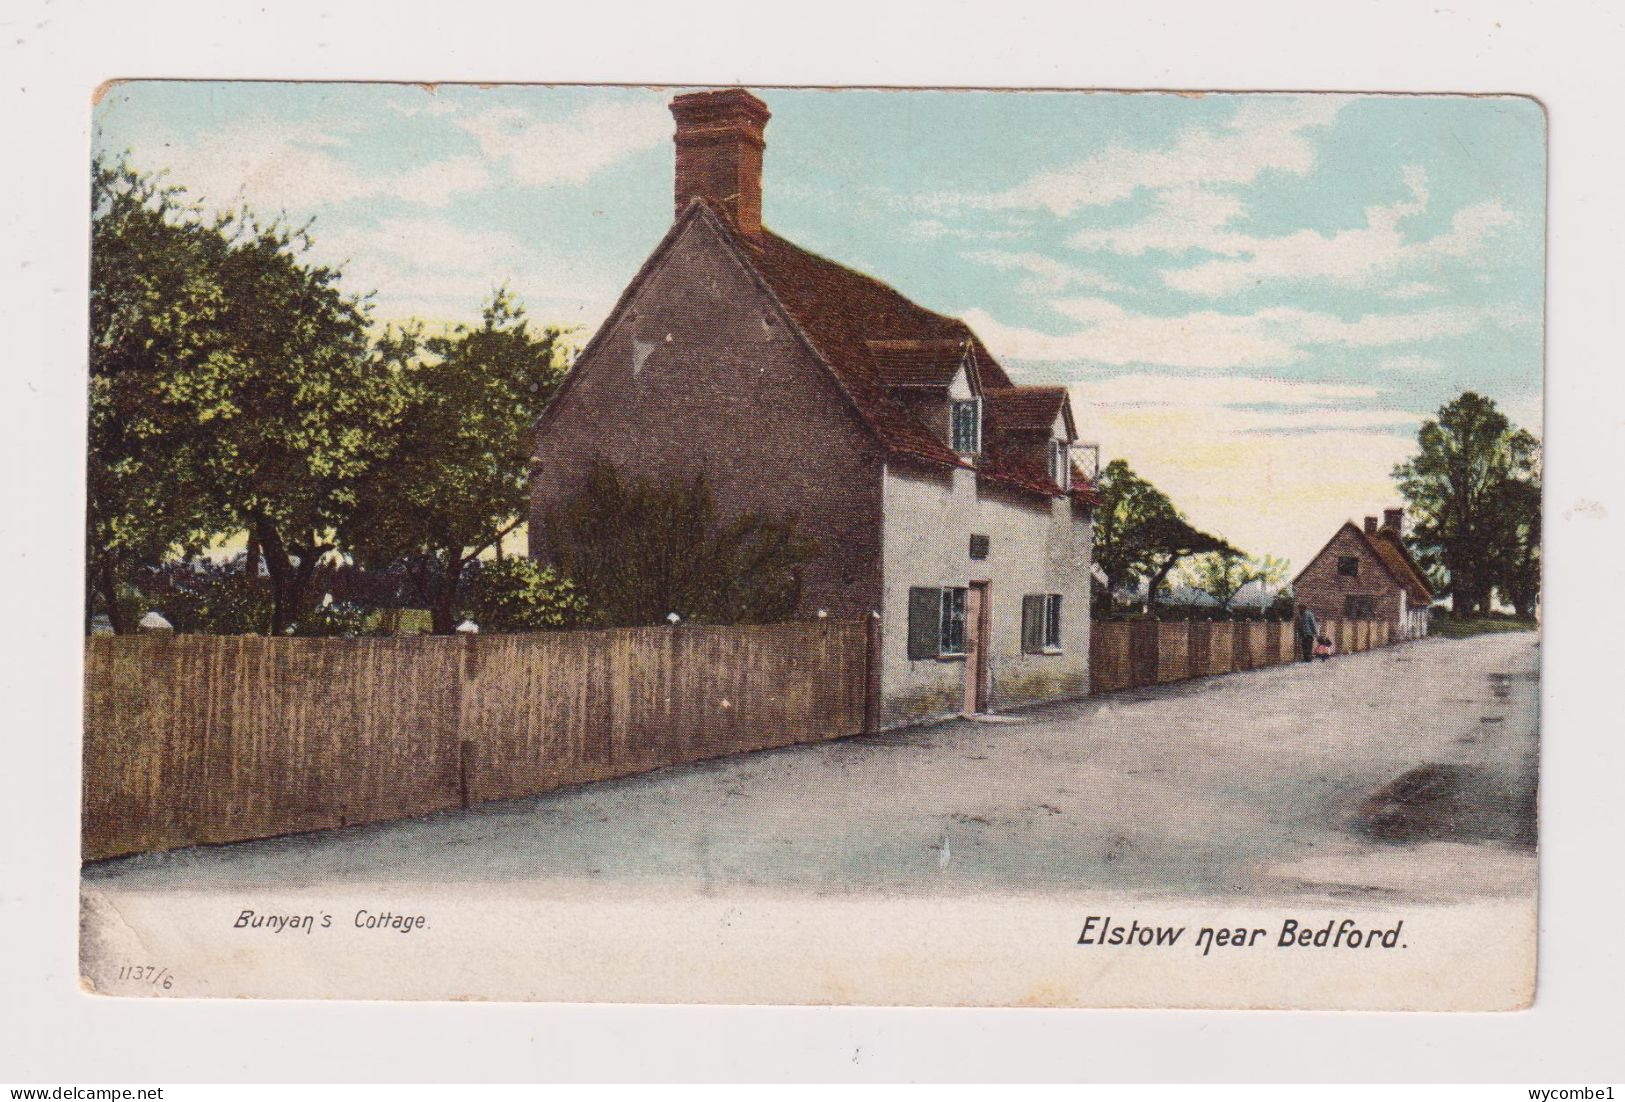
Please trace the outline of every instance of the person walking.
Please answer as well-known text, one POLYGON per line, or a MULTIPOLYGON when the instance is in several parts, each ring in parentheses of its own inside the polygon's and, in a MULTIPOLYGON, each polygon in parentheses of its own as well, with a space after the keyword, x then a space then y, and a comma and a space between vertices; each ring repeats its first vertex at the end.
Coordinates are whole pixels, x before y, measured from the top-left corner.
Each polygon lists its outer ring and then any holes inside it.
POLYGON ((1314 650, 1319 634, 1319 624, 1312 610, 1306 605, 1300 605, 1296 621, 1297 635, 1300 646, 1301 660, 1305 662, 1312 662, 1314 658, 1314 650))

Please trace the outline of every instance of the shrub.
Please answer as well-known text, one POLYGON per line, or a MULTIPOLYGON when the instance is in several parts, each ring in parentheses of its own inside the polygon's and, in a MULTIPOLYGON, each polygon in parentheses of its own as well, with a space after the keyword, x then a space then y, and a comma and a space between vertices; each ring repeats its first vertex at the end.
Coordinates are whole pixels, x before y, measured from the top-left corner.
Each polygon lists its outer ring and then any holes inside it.
POLYGON ((177 633, 232 634, 260 634, 268 630, 272 611, 272 596, 270 588, 263 579, 249 577, 241 573, 211 570, 193 577, 180 577, 152 594, 151 603, 171 624, 177 633))
POLYGON ((481 562, 469 582, 468 615, 485 631, 511 632, 565 629, 577 625, 586 615, 586 602, 569 580, 529 557, 497 561, 481 562))
POLYGON ((353 602, 345 601, 336 601, 329 603, 321 603, 300 615, 291 626, 293 635, 314 637, 357 636, 367 634, 374 618, 368 610, 353 602))

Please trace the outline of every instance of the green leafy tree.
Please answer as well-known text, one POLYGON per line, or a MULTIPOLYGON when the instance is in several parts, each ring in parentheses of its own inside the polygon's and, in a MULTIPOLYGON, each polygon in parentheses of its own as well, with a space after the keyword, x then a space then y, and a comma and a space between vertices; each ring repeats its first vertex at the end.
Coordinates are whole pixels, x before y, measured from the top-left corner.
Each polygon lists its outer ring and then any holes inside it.
POLYGON ((365 305, 339 288, 339 271, 309 262, 309 229, 257 221, 247 210, 210 217, 182 204, 181 193, 127 167, 98 162, 93 166, 90 457, 87 560, 98 589, 105 593, 131 563, 196 549, 209 533, 248 531, 250 572, 264 559, 272 595, 271 632, 283 633, 309 604, 309 584, 340 520, 356 503, 359 478, 385 454, 384 430, 398 415, 394 374, 369 348, 365 305))
POLYGON ((582 491, 549 512, 544 533, 547 552, 560 573, 576 584, 597 624, 615 626, 660 624, 673 612, 684 620, 714 623, 766 623, 789 619, 800 603, 802 567, 819 553, 817 541, 797 535, 795 518, 746 514, 725 523, 718 519, 706 478, 655 481, 623 478, 611 465, 595 462, 582 491))
MULTIPOLYGON (((1539 491, 1535 441, 1531 435, 1515 428, 1492 400, 1468 390, 1444 406, 1418 431, 1418 454, 1394 468, 1394 477, 1409 506, 1414 525, 1409 539, 1419 559, 1443 575, 1456 613, 1466 615, 1484 613, 1493 589, 1501 582, 1522 538, 1526 564, 1531 562, 1538 579, 1539 491)), ((1526 591, 1526 598, 1532 603, 1535 594, 1526 591)))
POLYGON ((1496 586, 1502 598, 1513 606, 1519 618, 1532 618, 1540 592, 1542 522, 1541 510, 1542 488, 1542 451, 1539 441, 1527 431, 1517 430, 1509 442, 1511 460, 1509 477, 1502 482, 1495 507, 1501 530, 1496 540, 1492 568, 1496 586))
POLYGON ((1102 470, 1097 487, 1103 503, 1095 510, 1094 537, 1094 561, 1106 576, 1108 592, 1141 580, 1147 583, 1147 604, 1154 604, 1157 593, 1173 569, 1189 556, 1233 550, 1223 540, 1200 531, 1187 522, 1164 493, 1131 470, 1126 460, 1115 459, 1102 470))
POLYGON ((231 337, 230 370, 214 411, 199 424, 210 444, 205 477, 250 537, 250 568, 263 556, 273 595, 272 633, 288 631, 311 603, 310 583, 322 558, 335 549, 334 531, 361 502, 364 478, 388 457, 390 427, 400 418, 400 391, 388 357, 372 352, 366 334, 368 318, 363 301, 340 290, 338 270, 305 262, 311 242, 305 231, 245 222, 228 252, 222 280, 228 306, 223 320, 231 337))
POLYGON ((211 409, 209 396, 219 389, 229 345, 221 326, 225 298, 218 267, 225 246, 217 224, 186 204, 180 191, 124 166, 98 160, 92 165, 86 544, 87 607, 105 609, 116 632, 135 631, 141 603, 133 581, 136 568, 201 549, 211 532, 229 523, 228 512, 198 475, 207 462, 206 442, 196 430, 201 409, 211 409))
POLYGON ((378 343, 378 357, 391 365, 400 401, 397 422, 386 432, 388 460, 374 465, 362 480, 357 499, 340 522, 339 534, 345 546, 369 563, 403 562, 418 597, 430 609, 436 634, 453 633, 461 582, 467 567, 519 525, 527 502, 533 424, 566 374, 568 363, 558 328, 532 329, 522 308, 504 288, 485 305, 479 327, 460 326, 445 335, 425 338, 415 330, 386 334, 378 343))
POLYGON ((1223 612, 1230 613, 1237 595, 1245 587, 1256 582, 1268 586, 1279 586, 1285 579, 1289 564, 1272 556, 1252 557, 1233 550, 1206 553, 1192 557, 1181 566, 1181 573, 1185 584, 1208 595, 1218 602, 1223 612))

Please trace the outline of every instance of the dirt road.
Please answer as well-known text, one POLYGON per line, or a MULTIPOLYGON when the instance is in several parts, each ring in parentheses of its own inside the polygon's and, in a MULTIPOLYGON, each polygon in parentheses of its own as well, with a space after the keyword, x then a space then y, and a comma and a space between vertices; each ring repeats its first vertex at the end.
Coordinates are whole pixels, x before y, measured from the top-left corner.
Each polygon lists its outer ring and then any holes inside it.
POLYGON ((1111 890, 1161 897, 1340 899, 1435 902, 1531 895, 1534 886, 1533 801, 1536 754, 1538 638, 1522 633, 1423 642, 1346 657, 1097 698, 1085 703, 723 760, 412 821, 111 861, 85 869, 86 888, 97 892, 295 888, 399 883, 482 884, 580 880, 631 885, 648 882, 707 893, 733 887, 913 895, 1111 890))

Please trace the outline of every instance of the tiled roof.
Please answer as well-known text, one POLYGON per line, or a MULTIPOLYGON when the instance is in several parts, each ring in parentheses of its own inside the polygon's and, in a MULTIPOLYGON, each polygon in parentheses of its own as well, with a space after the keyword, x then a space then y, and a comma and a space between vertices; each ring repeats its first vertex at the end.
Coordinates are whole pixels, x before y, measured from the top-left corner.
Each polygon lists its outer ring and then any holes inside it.
MULTIPOLYGON (((1427 604, 1434 598, 1431 584, 1405 548, 1398 532, 1386 526, 1374 534, 1367 532, 1360 526, 1348 520, 1343 527, 1351 530, 1368 548, 1394 582, 1406 590, 1408 596, 1412 601, 1427 604)), ((1333 542, 1329 540, 1327 544, 1293 580, 1295 585, 1333 542)))
POLYGON ((984 391, 988 418, 994 423, 999 431, 1048 433, 1066 406, 1068 393, 1063 386, 1023 386, 1021 387, 991 388, 984 391))
MULTIPOLYGON (((888 449, 930 462, 957 467, 968 466, 942 439, 919 423, 889 391, 892 386, 946 385, 965 361, 984 396, 997 391, 1016 398, 1030 388, 1018 388, 965 322, 927 310, 878 280, 803 249, 768 230, 749 238, 737 234, 724 218, 717 219, 837 377, 859 411, 888 449)), ((975 466, 979 479, 1053 497, 1065 494, 1090 505, 1099 501, 1081 475, 1071 491, 1063 491, 1044 470, 1012 453, 1001 453, 992 433, 984 433, 984 451, 975 466)), ((1064 388, 1040 387, 1042 404, 1064 398, 1064 388)))
POLYGON ((1426 604, 1431 602, 1433 597, 1432 589, 1425 576, 1405 549, 1399 535, 1393 528, 1384 527, 1373 536, 1367 535, 1365 539, 1391 576, 1406 589, 1409 599, 1426 604))
POLYGON ((878 380, 887 387, 948 387, 965 363, 967 348, 966 339, 906 340, 870 340, 865 342, 872 370, 878 380))

